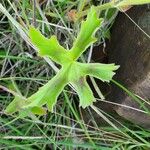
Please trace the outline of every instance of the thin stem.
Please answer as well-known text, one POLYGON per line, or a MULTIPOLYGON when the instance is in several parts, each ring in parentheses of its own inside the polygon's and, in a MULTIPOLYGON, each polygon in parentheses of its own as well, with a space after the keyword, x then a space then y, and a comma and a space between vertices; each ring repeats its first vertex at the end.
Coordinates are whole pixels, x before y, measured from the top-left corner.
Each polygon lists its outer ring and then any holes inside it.
POLYGON ((33 26, 36 27, 36 0, 33 0, 33 26))
MULTIPOLYGON (((96 8, 96 11, 100 11, 108 9, 113 7, 114 6, 114 2, 111 1, 111 2, 103 4, 104 5, 100 5, 94 8, 96 8)), ((89 11, 89 9, 84 10, 86 11, 82 11, 82 12, 77 14, 77 19, 84 17, 86 14, 87 16, 87 14, 89 11)))

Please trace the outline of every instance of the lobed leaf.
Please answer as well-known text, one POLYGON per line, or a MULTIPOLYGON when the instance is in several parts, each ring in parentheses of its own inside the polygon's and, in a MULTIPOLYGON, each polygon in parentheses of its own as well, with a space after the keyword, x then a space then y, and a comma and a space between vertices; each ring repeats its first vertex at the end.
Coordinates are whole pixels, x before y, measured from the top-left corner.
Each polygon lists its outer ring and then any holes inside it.
POLYGON ((81 28, 76 40, 75 41, 72 48, 70 53, 70 57, 74 60, 78 59, 79 56, 85 51, 88 46, 93 43, 97 40, 94 35, 96 31, 97 31, 101 24, 103 19, 99 19, 95 8, 96 7, 92 6, 90 12, 88 14, 86 21, 83 21, 81 25, 81 28))
POLYGON ((95 102, 96 101, 90 88, 87 82, 86 83, 86 78, 84 77, 80 77, 80 78, 73 82, 71 82, 74 87, 76 90, 80 100, 80 102, 79 106, 83 106, 81 107, 86 108, 88 106, 92 105, 94 101, 95 102))
POLYGON ((115 73, 113 72, 120 67, 113 64, 109 64, 89 63, 91 64, 81 63, 77 62, 76 60, 86 49, 90 44, 96 41, 96 39, 94 35, 101 23, 103 19, 99 19, 96 13, 95 7, 92 7, 87 17, 86 21, 82 22, 81 29, 78 36, 73 45, 72 50, 68 51, 61 46, 58 42, 55 36, 53 36, 49 39, 45 38, 39 31, 32 27, 30 29, 29 34, 32 42, 39 50, 39 56, 47 56, 62 66, 61 70, 49 81, 43 86, 39 90, 24 101, 22 101, 20 97, 16 97, 12 103, 6 108, 6 112, 11 113, 15 113, 13 112, 19 111, 21 117, 24 117, 31 113, 31 112, 35 114, 42 115, 46 113, 46 110, 41 106, 47 105, 49 111, 53 111, 53 108, 56 103, 57 99, 59 95, 62 91, 65 86, 70 83, 73 85, 76 90, 80 100, 80 105, 84 108, 91 105, 96 101, 90 88, 86 80, 86 76, 89 75, 108 82, 110 81, 115 73))
POLYGON ((108 82, 112 80, 112 78, 115 74, 115 72, 113 72, 119 68, 119 66, 117 66, 114 64, 108 64, 94 63, 90 63, 88 64, 83 64, 83 66, 85 74, 90 75, 88 76, 92 76, 101 80, 104 82, 104 81, 108 82))
POLYGON ((68 52, 68 51, 61 46, 58 41, 56 37, 57 36, 51 36, 51 38, 49 39, 43 36, 38 30, 33 27, 31 27, 29 31, 29 35, 33 44, 40 50, 38 52, 40 56, 47 56, 49 57, 54 61, 60 64, 64 64, 62 63, 67 62, 69 61, 68 52))
POLYGON ((70 65, 68 65, 68 81, 71 82, 76 80, 80 78, 80 77, 85 75, 82 65, 83 64, 78 62, 74 62, 70 65))
POLYGON ((27 108, 40 107, 45 104, 47 104, 49 111, 53 111, 53 107, 56 103, 57 99, 59 95, 62 91, 64 87, 67 83, 65 72, 64 73, 61 69, 61 71, 47 83, 42 87, 40 88, 39 89, 37 92, 27 99, 26 103, 27 104, 23 106, 23 108, 27 108))

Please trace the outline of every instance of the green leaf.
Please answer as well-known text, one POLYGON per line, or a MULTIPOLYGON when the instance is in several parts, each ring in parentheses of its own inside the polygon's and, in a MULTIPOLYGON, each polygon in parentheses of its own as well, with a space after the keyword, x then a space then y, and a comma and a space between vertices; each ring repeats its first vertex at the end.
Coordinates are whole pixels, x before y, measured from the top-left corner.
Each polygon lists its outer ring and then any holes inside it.
POLYGON ((68 65, 68 75, 67 75, 68 77, 68 81, 73 82, 71 81, 75 81, 75 80, 80 78, 81 76, 85 76, 85 72, 83 68, 83 64, 78 62, 75 62, 70 65, 68 65))
POLYGON ((34 114, 41 115, 45 115, 46 114, 46 110, 44 108, 35 106, 36 107, 32 107, 31 110, 31 112, 34 114))
POLYGON ((90 88, 86 81, 86 78, 84 77, 80 77, 80 78, 73 82, 72 83, 72 84, 76 90, 80 100, 80 106, 83 106, 81 107, 86 108, 88 106, 92 105, 94 101, 95 102, 96 101, 90 88))
POLYGON ((45 104, 47 104, 49 111, 53 111, 53 107, 56 103, 57 99, 59 95, 62 91, 64 87, 67 83, 67 80, 64 74, 66 73, 63 70, 61 71, 47 83, 37 91, 37 92, 27 99, 26 103, 23 107, 23 108, 27 108, 27 109, 35 107, 40 107, 45 104))
POLYGON ((109 82, 115 74, 114 71, 118 69, 119 67, 120 66, 115 66, 115 64, 108 64, 94 63, 91 63, 87 64, 82 64, 84 69, 85 74, 95 77, 103 81, 104 83, 104 81, 109 82))
POLYGON ((22 106, 26 105, 25 104, 25 103, 24 99, 20 99, 22 98, 18 96, 15 96, 14 100, 8 105, 5 111, 5 113, 10 114, 12 114, 16 112, 21 110, 22 106))
POLYGON ((96 11, 95 7, 92 6, 90 11, 85 22, 84 20, 81 25, 81 28, 76 40, 75 41, 72 48, 70 53, 70 57, 74 60, 78 59, 78 58, 86 49, 88 47, 97 40, 94 36, 95 32, 97 31, 101 24, 103 20, 104 19, 99 19, 96 11))
POLYGON ((96 41, 96 39, 94 35, 103 20, 98 18, 95 7, 92 7, 87 17, 87 20, 82 23, 80 32, 75 41, 73 46, 69 52, 61 46, 58 42, 55 36, 53 36, 49 39, 44 37, 39 31, 32 27, 30 29, 29 34, 32 42, 39 50, 39 56, 48 56, 54 61, 58 63, 62 66, 61 70, 49 81, 43 86, 35 93, 23 101, 20 97, 15 97, 14 101, 6 108, 6 113, 13 113, 19 110, 20 117, 24 117, 31 113, 42 115, 46 113, 45 109, 42 106, 47 105, 49 111, 53 112, 53 108, 56 103, 58 97, 64 88, 67 84, 71 83, 76 90, 79 97, 81 107, 85 108, 91 105, 96 101, 90 88, 86 80, 86 76, 92 76, 105 81, 109 82, 112 78, 115 73, 113 72, 120 67, 113 64, 108 64, 92 63, 88 64, 84 63, 80 63, 76 61, 80 56, 86 49, 90 44, 96 41))
POLYGON ((51 38, 49 39, 44 37, 38 30, 33 27, 31 27, 29 31, 29 35, 33 44, 40 50, 38 52, 40 56, 47 56, 49 57, 54 61, 60 64, 64 64, 62 63, 69 61, 69 59, 67 55, 68 55, 68 51, 61 46, 57 40, 56 36, 51 36, 51 38))

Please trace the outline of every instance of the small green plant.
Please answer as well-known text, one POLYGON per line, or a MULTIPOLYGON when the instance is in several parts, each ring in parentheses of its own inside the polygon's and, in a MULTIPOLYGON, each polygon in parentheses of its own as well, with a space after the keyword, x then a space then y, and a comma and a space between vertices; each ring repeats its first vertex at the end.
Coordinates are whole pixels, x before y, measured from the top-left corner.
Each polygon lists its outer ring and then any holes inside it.
POLYGON ((6 109, 6 113, 13 113, 17 111, 22 112, 31 112, 35 114, 44 114, 46 112, 42 105, 47 105, 49 111, 53 112, 53 108, 56 103, 57 99, 59 95, 67 84, 71 84, 76 90, 80 100, 80 105, 84 108, 91 105, 96 101, 91 90, 86 80, 86 76, 92 76, 101 80, 105 82, 109 82, 112 78, 114 74, 114 70, 118 69, 119 66, 115 66, 114 64, 88 63, 81 63, 76 61, 81 55, 92 43, 96 42, 95 33, 101 25, 103 20, 98 18, 95 7, 92 7, 87 17, 86 21, 82 22, 80 31, 71 49, 67 50, 61 46, 57 40, 56 36, 53 36, 49 39, 45 38, 39 31, 32 27, 30 28, 29 35, 33 44, 40 50, 38 52, 41 57, 47 56, 57 63, 61 65, 61 69, 50 81, 43 86, 34 94, 28 98, 24 100, 19 97, 21 96, 16 96, 15 98, 9 105, 6 109))

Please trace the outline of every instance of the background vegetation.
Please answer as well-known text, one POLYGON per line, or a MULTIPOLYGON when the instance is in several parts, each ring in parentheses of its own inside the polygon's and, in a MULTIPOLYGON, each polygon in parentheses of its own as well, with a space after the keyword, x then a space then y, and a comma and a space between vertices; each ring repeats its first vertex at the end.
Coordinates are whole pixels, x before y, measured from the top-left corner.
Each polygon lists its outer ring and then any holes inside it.
MULTIPOLYGON (((20 93, 25 96, 30 96, 41 86, 54 76, 58 70, 59 66, 47 58, 43 59, 37 56, 36 50, 32 47, 27 35, 28 31, 28 27, 32 24, 40 29, 44 35, 48 37, 55 34, 60 42, 64 47, 69 49, 72 45, 74 39, 78 33, 80 28, 80 23, 84 18, 87 11, 92 5, 99 5, 107 1, 98 0, 96 1, 89 0, 87 3, 86 0, 81 1, 61 0, 56 1, 42 0, 35 1, 23 0, 9 1, 11 0, 1 0, 0 4, 0 110, 1 108, 0 116, 0 149, 80 149, 98 149, 102 150, 113 149, 125 150, 136 149, 144 149, 146 150, 150 148, 149 140, 150 134, 149 130, 145 129, 127 121, 121 122, 111 115, 106 113, 94 106, 93 108, 108 124, 108 126, 99 126, 96 119, 94 117, 91 108, 86 109, 91 119, 89 122, 84 122, 82 110, 78 105, 78 98, 74 92, 68 86, 64 89, 57 103, 54 113, 49 113, 41 117, 34 116, 23 118, 19 118, 15 115, 8 115, 4 113, 4 110, 9 103, 13 100, 13 93, 20 93)), ((79 60, 83 62, 92 62, 91 56, 93 46, 103 44, 105 49, 105 39, 110 37, 110 29, 118 12, 117 9, 108 9, 101 12, 100 15, 105 21, 103 26, 97 34, 98 40, 96 44, 91 46, 87 52, 79 60)), ((99 96, 98 100, 102 100, 103 98, 95 81, 92 77, 91 79, 92 83, 99 96)))

